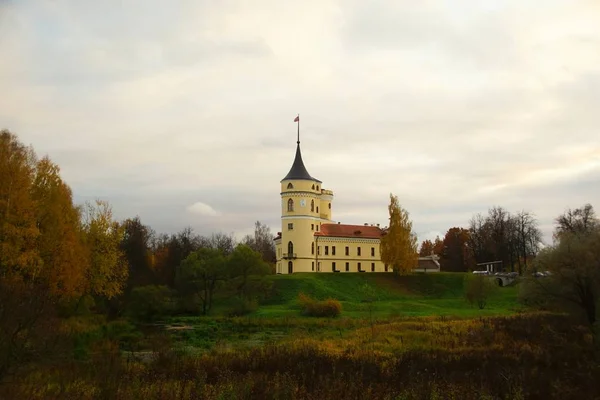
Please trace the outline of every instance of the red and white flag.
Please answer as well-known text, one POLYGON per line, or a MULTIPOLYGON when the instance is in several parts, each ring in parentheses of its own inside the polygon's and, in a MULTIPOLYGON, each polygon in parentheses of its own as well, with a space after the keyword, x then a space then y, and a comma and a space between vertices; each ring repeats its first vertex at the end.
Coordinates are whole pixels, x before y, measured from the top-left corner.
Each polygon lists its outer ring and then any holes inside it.
POLYGON ((299 116, 297 116, 294 120, 294 122, 299 122, 299 116))

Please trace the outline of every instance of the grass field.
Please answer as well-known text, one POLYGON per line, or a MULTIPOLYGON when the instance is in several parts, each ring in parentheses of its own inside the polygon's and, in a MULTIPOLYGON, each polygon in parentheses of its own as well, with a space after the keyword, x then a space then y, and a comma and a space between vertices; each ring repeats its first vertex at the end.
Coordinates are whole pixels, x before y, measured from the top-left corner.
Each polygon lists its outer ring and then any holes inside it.
POLYGON ((370 305, 375 325, 394 324, 415 321, 445 321, 470 319, 480 317, 514 315, 523 309, 517 302, 518 286, 498 288, 483 311, 465 301, 463 287, 466 274, 456 273, 415 274, 397 277, 389 273, 371 274, 300 274, 271 276, 272 288, 257 310, 246 317, 229 318, 216 315, 204 317, 187 316, 173 318, 169 321, 173 328, 170 333, 180 347, 192 352, 220 348, 246 348, 293 339, 306 338, 322 340, 343 338, 352 335, 371 324, 369 304, 365 302, 361 290, 364 285, 370 286, 375 301, 370 305), (334 319, 303 317, 296 299, 301 292, 318 299, 334 298, 342 302, 343 310, 341 316, 334 319))
POLYGON ((343 304, 343 317, 366 318, 369 314, 367 305, 361 293, 361 287, 366 284, 371 287, 375 295, 373 306, 373 314, 379 318, 401 316, 424 316, 441 315, 459 317, 469 317, 514 314, 520 307, 517 302, 518 289, 516 286, 499 288, 490 299, 487 307, 482 311, 466 302, 463 289, 465 274, 459 273, 420 273, 397 277, 390 273, 350 274, 307 274, 280 275, 272 277, 273 283, 272 293, 253 315, 257 317, 266 316, 270 317, 298 315, 299 311, 297 303, 297 295, 302 292, 318 299, 335 298, 343 304))
MULTIPOLYGON (((14 384, 0 388, 0 398, 55 399, 59 398, 172 400, 179 399, 308 399, 312 400, 355 399, 458 399, 463 400, 496 399, 564 399, 600 398, 597 376, 600 372, 591 332, 568 316, 522 309, 517 301, 518 287, 499 287, 485 309, 480 310, 465 301, 463 293, 465 274, 439 273, 395 277, 391 274, 303 274, 269 277, 273 284, 257 311, 243 317, 228 317, 220 311, 210 316, 171 316, 165 325, 136 326, 144 332, 136 336, 136 327, 123 319, 98 327, 95 340, 89 340, 85 353, 76 360, 56 360, 54 365, 41 363, 23 374, 14 384), (344 304, 342 314, 335 318, 314 318, 302 316, 296 300, 300 291, 318 299, 336 298, 344 304), (369 285, 375 301, 372 319, 359 288, 369 285)), ((219 306, 224 312, 228 305, 225 296, 219 306)))

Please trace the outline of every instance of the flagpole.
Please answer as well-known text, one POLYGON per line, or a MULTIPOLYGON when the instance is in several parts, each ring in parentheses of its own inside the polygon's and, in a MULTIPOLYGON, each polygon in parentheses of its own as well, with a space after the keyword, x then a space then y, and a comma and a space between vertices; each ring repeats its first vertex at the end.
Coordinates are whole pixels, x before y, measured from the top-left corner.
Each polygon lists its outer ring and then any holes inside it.
POLYGON ((300 122, 299 117, 299 113, 297 116, 298 121, 297 132, 297 142, 298 146, 300 144, 299 135, 299 126, 300 122))

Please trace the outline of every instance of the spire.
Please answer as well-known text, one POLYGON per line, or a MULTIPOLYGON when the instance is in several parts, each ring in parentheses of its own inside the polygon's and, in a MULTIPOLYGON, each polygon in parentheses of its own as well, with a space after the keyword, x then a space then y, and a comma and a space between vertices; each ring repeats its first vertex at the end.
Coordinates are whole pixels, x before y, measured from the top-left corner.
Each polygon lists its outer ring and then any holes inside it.
POLYGON ((299 114, 293 121, 298 123, 297 140, 297 146, 295 158, 292 166, 290 170, 286 176, 283 180, 289 180, 293 179, 304 180, 308 180, 315 181, 321 183, 321 181, 317 179, 312 177, 308 172, 304 164, 302 159, 300 147, 299 132, 299 114))
POLYGON ((303 162, 301 154, 300 145, 301 144, 297 143, 296 155, 292 166, 288 173, 283 180, 289 180, 293 179, 298 180, 308 180, 315 181, 321 183, 321 181, 317 179, 312 177, 308 172, 303 162))

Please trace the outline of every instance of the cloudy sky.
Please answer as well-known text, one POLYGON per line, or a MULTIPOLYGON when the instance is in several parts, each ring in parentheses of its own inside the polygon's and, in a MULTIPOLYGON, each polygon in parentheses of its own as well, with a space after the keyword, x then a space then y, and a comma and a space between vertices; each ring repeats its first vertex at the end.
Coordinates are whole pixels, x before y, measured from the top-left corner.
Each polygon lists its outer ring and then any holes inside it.
POLYGON ((534 211, 549 241, 554 216, 588 202, 600 208, 600 5, 597 0, 434 1, 282 0, 252 1, 124 1, 0 0, 0 128, 7 128, 59 164, 79 203, 94 198, 109 199, 118 218, 137 216, 160 232, 175 232, 188 225, 204 235, 213 232, 246 234, 257 219, 280 231, 279 183, 293 163, 296 136, 295 115, 300 112, 302 151, 307 170, 335 192, 333 218, 344 223, 387 223, 388 194, 393 191, 410 214, 420 239, 435 237, 453 226, 465 226, 472 215, 497 204, 511 211, 534 211))

